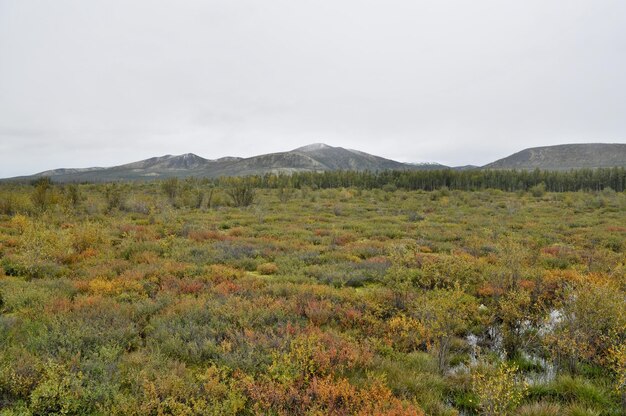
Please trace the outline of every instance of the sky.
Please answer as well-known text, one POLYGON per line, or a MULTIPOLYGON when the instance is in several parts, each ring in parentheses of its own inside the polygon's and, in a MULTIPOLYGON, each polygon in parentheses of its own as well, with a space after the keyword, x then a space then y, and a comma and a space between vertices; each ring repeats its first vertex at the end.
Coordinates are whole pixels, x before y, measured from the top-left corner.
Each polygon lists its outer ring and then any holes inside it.
POLYGON ((229 155, 244 157, 290 149, 317 142, 354 149, 405 162, 438 162, 449 165, 482 165, 528 147, 581 142, 626 143, 626 2, 621 0, 428 0, 168 0, 0 0, 0 177, 16 176, 61 167, 111 166, 165 154, 194 153, 211 159, 229 155))

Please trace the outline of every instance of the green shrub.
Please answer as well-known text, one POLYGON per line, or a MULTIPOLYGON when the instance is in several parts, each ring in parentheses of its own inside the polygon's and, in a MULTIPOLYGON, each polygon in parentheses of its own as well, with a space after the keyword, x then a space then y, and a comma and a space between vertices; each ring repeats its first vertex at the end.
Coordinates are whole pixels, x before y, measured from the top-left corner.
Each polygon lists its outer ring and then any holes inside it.
POLYGON ((44 368, 44 376, 43 380, 32 392, 30 398, 30 406, 33 416, 58 415, 78 415, 90 413, 90 404, 86 402, 82 385, 82 375, 71 372, 62 366, 53 362, 48 362, 44 368))
POLYGON ((227 195, 231 198, 232 204, 237 207, 245 207, 249 206, 254 202, 255 198, 255 190, 252 184, 244 180, 238 181, 231 187, 226 190, 227 195))
POLYGON ((544 183, 542 182, 534 186, 529 189, 530 192, 533 197, 539 198, 544 196, 546 191, 546 187, 544 183))

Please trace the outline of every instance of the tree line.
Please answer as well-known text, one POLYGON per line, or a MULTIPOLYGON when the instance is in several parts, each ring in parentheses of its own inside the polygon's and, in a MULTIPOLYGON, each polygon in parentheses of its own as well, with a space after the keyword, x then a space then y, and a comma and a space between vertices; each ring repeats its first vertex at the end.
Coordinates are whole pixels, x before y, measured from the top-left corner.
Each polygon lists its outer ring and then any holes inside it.
MULTIPOLYGON (((584 169, 565 171, 556 171, 536 170, 532 171, 504 170, 471 170, 459 171, 450 169, 415 171, 346 171, 300 172, 289 174, 266 174, 247 177, 245 181, 255 187, 262 188, 297 188, 308 187, 326 189, 330 188, 351 187, 366 189, 390 189, 419 190, 430 191, 444 188, 467 191, 489 189, 497 189, 510 192, 529 191, 534 187, 541 187, 550 192, 598 191, 610 188, 618 192, 626 190, 626 168, 616 167, 614 168, 584 169)), ((218 186, 231 186, 241 182, 242 178, 222 177, 211 181, 218 186)))

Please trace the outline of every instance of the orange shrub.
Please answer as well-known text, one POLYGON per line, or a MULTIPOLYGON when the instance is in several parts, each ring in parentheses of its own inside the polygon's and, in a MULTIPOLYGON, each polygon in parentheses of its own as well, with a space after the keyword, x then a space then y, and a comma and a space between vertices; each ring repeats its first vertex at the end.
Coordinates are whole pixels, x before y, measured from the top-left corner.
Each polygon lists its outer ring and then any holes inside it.
POLYGON ((519 282, 519 285, 521 289, 532 291, 535 287, 536 285, 534 281, 524 279, 519 282))
POLYGON ((129 237, 135 241, 148 241, 156 239, 156 235, 149 229, 144 226, 140 225, 128 224, 123 224, 118 227, 120 237, 129 237))
POLYGON ((504 292, 503 288, 497 287, 490 283, 486 283, 477 289, 477 294, 482 297, 501 296, 504 292))
POLYGON ((228 237, 224 234, 218 231, 214 230, 193 230, 188 233, 188 238, 197 242, 203 242, 208 240, 217 241, 222 241, 227 239, 228 237))
POLYGON ((393 396, 392 392, 382 382, 378 381, 369 386, 360 389, 352 385, 344 377, 334 381, 330 376, 325 378, 317 378, 312 381, 309 391, 314 398, 313 407, 319 409, 323 414, 332 415, 356 415, 363 416, 370 415, 393 416, 415 416, 424 415, 423 411, 414 405, 405 403, 393 396))
POLYGON ((86 259, 92 257, 94 257, 98 255, 98 251, 94 248, 87 248, 81 253, 81 257, 82 259, 86 259))
POLYGON ((395 397, 389 389, 381 382, 377 380, 368 386, 360 388, 353 385, 345 378, 335 379, 331 376, 313 378, 309 384, 282 385, 271 381, 254 381, 249 378, 244 381, 245 391, 252 403, 256 413, 260 414, 295 415, 366 416, 421 416, 425 414, 417 405, 403 401, 395 397))

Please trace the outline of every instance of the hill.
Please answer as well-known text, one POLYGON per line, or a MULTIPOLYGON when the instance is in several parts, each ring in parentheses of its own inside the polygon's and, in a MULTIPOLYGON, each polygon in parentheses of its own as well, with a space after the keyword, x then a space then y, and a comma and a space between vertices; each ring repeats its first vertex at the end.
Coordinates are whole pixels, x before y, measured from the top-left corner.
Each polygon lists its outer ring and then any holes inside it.
POLYGON ((474 169, 565 170, 584 168, 626 167, 626 144, 570 144, 529 148, 481 167, 471 165, 461 166, 451 168, 437 163, 404 163, 356 150, 330 146, 322 143, 316 143, 284 152, 271 153, 246 158, 236 157, 225 157, 217 159, 207 159, 191 153, 180 155, 166 155, 111 167, 71 168, 61 168, 42 172, 32 175, 5 179, 12 181, 27 181, 43 177, 50 177, 56 182, 97 182, 159 179, 171 177, 207 177, 256 175, 270 173, 318 172, 342 170, 359 171, 408 170, 434 170, 441 169, 470 170, 474 169))
POLYGON ((154 179, 172 177, 207 177, 252 175, 270 173, 319 172, 337 170, 353 170, 362 171, 440 169, 448 167, 436 163, 416 164, 407 164, 369 154, 361 151, 329 146, 320 142, 289 151, 259 155, 247 158, 233 157, 225 157, 218 159, 206 159, 191 153, 180 155, 167 155, 107 168, 98 167, 90 168, 64 168, 45 171, 34 175, 11 178, 13 180, 29 180, 45 176, 51 177, 55 182, 95 182, 127 180, 154 179))
POLYGON ((510 169, 531 170, 535 169, 548 170, 564 170, 584 168, 621 167, 626 166, 626 144, 611 144, 593 143, 591 144, 569 144, 529 148, 513 154, 486 165, 482 168, 491 169, 510 169))

